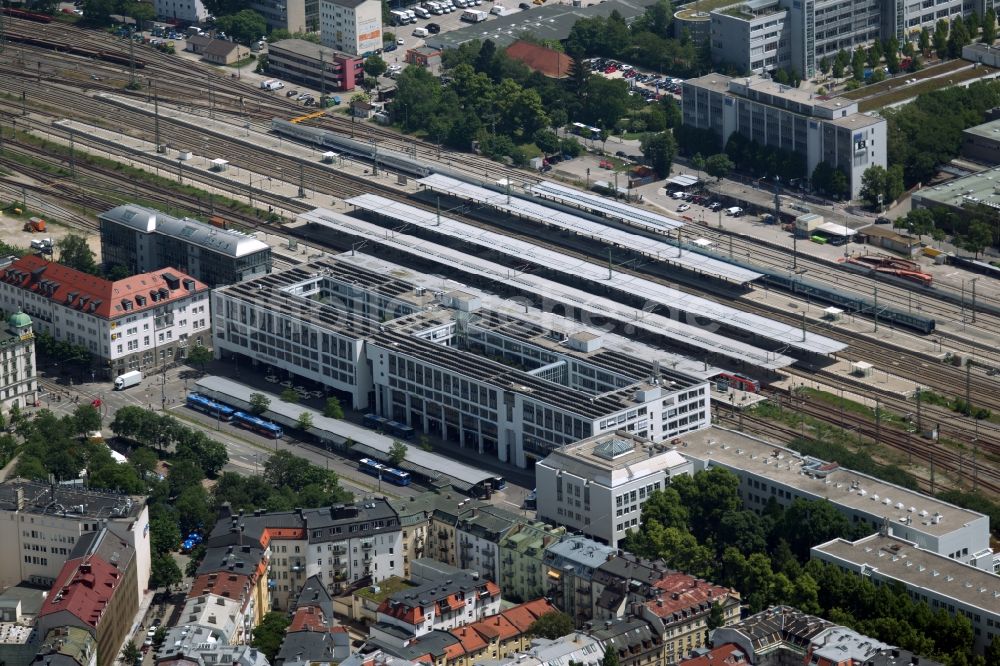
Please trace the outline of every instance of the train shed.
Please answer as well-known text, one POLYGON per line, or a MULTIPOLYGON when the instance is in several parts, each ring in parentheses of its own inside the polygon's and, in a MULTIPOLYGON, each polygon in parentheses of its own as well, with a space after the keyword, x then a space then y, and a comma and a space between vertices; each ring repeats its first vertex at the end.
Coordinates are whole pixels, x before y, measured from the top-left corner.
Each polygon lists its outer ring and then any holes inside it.
MULTIPOLYGON (((700 276, 708 277, 728 283, 745 286, 762 277, 761 273, 682 248, 658 239, 633 233, 551 208, 536 202, 501 193, 438 174, 433 174, 418 181, 425 188, 462 200, 489 207, 502 213, 576 235, 613 247, 625 249, 642 256, 700 276)), ((675 228, 679 238, 683 224, 627 205, 617 204, 616 208, 607 208, 606 212, 619 220, 629 220, 647 230, 654 229, 659 233, 666 233, 675 228)), ((578 195, 579 205, 597 209, 601 198, 566 188, 566 192, 549 188, 549 197, 567 198, 578 195)))
MULTIPOLYGON (((303 405, 285 402, 276 395, 219 376, 207 376, 195 382, 198 392, 220 402, 242 409, 249 409, 249 401, 251 393, 263 393, 271 402, 262 416, 287 427, 298 427, 299 417, 304 413, 311 414, 313 425, 308 432, 323 442, 340 446, 351 440, 351 454, 375 458, 388 463, 394 439, 348 421, 326 417, 319 411, 303 405)), ((429 480, 432 485, 451 485, 465 494, 481 495, 490 487, 494 487, 497 475, 409 445, 404 461, 397 466, 429 480)))
POLYGON ((582 191, 549 181, 541 181, 527 188, 529 193, 543 199, 547 199, 616 221, 650 231, 661 232, 679 228, 685 225, 684 222, 634 206, 582 191))

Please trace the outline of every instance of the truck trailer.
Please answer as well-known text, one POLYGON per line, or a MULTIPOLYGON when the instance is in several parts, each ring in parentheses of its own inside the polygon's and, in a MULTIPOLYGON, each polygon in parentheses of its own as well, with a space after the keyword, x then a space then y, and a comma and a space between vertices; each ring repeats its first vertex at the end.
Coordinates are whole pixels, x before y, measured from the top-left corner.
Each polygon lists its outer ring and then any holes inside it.
POLYGON ((114 381, 114 390, 120 391, 140 384, 142 379, 142 375, 141 371, 135 370, 124 373, 116 378, 114 381))

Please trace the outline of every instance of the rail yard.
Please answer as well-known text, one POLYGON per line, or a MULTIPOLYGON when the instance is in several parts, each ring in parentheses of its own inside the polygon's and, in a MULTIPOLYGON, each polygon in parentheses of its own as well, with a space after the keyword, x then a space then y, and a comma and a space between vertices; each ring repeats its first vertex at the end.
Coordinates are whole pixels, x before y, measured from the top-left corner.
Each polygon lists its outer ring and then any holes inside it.
MULTIPOLYGON (((498 293, 533 297, 550 283, 566 305, 591 293, 651 318, 637 335, 654 341, 667 352, 757 379, 764 388, 747 396, 771 401, 809 417, 798 427, 758 417, 738 400, 712 396, 719 419, 783 441, 810 436, 816 422, 845 430, 876 455, 911 468, 923 488, 967 487, 1000 497, 1000 338, 1000 293, 986 277, 971 301, 940 288, 882 278, 799 252, 792 272, 789 249, 707 223, 684 223, 676 214, 647 205, 608 209, 593 195, 560 194, 560 201, 532 190, 546 181, 537 174, 399 134, 391 129, 333 112, 293 124, 285 122, 302 114, 302 106, 253 84, 113 36, 8 16, 7 44, 0 58, 0 195, 61 213, 64 225, 97 233, 96 213, 130 201, 194 216, 220 215, 240 229, 302 240, 330 252, 353 251, 391 254, 394 260, 498 293), (918 401, 918 392, 962 399, 995 415, 986 419, 968 418, 935 401, 918 401), (849 394, 873 411, 874 418, 835 408, 801 389, 806 385, 833 396, 849 394), (881 384, 842 370, 849 365, 867 364, 886 378, 881 384), (223 159, 232 173, 223 177, 197 165, 223 159), (836 301, 847 316, 837 322, 824 316, 824 308, 836 301), (321 224, 309 215, 316 208, 334 211, 321 224), (324 151, 338 152, 340 163, 323 163, 324 151), (692 243, 698 237, 711 243, 712 251, 702 251, 692 243), (525 278, 522 286, 502 279, 502 272, 525 278), (132 176, 124 177, 114 162, 129 163, 132 176)), ((627 323, 622 312, 610 315, 623 329, 627 323)))

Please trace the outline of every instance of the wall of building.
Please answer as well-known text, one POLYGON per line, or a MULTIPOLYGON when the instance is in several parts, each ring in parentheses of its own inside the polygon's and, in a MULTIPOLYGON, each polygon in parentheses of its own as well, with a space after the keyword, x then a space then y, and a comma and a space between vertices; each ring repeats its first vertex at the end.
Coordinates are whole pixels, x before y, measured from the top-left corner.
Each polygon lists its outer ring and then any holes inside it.
POLYGON ((154 9, 156 16, 163 19, 183 23, 197 24, 205 21, 209 13, 201 0, 155 0, 154 9))
POLYGON ((344 6, 333 0, 320 0, 319 7, 321 44, 354 55, 363 56, 373 53, 382 47, 382 27, 381 4, 376 0, 365 0, 355 6, 344 6))

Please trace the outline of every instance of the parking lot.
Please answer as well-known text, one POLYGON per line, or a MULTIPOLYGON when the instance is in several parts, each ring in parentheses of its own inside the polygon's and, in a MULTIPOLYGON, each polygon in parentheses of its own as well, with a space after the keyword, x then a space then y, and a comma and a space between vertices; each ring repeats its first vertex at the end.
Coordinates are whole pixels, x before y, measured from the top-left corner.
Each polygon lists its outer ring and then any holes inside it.
POLYGON ((611 79, 621 79, 629 82, 631 89, 630 94, 640 94, 648 101, 653 101, 660 98, 667 93, 679 100, 681 96, 681 86, 683 80, 637 69, 631 65, 606 58, 595 58, 587 62, 592 73, 611 79))

